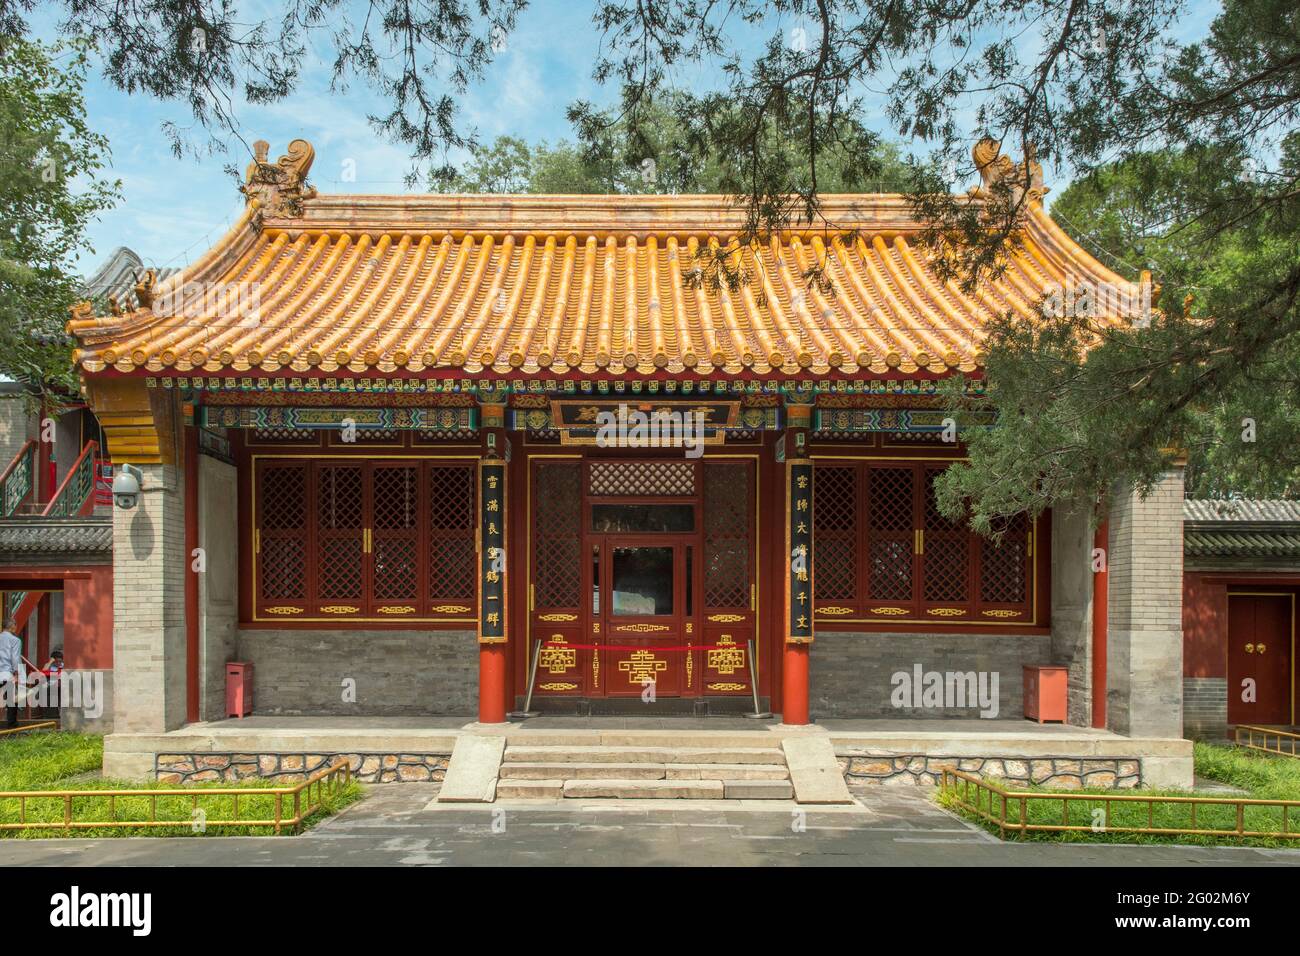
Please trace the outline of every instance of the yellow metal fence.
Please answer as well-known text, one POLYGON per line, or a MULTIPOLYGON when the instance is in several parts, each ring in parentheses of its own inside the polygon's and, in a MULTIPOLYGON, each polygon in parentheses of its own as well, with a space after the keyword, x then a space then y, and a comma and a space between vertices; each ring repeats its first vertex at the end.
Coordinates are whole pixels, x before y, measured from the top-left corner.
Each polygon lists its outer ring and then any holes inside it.
POLYGON ((1104 833, 1300 840, 1300 800, 1269 800, 1230 796, 1166 796, 1119 793, 1114 794, 1042 792, 1010 790, 970 773, 946 768, 941 779, 942 791, 960 808, 995 826, 1004 840, 1008 833, 1104 833))
POLYGON ((0 804, 6 811, 0 830, 44 829, 69 831, 103 828, 197 828, 200 822, 204 829, 222 827, 267 828, 279 835, 286 828, 295 828, 321 807, 326 796, 348 786, 352 769, 346 760, 316 772, 299 784, 274 787, 197 787, 154 789, 97 789, 0 792, 0 804), (229 816, 213 818, 206 811, 212 803, 226 804, 229 816), (118 811, 138 812, 142 804, 148 807, 145 819, 128 819, 118 811), (259 815, 241 817, 241 800, 247 813, 250 807, 259 815), (15 803, 18 809, 16 822, 11 819, 15 803), (126 809, 119 806, 119 800, 127 803, 126 809), (197 814, 203 803, 203 815, 197 814))
POLYGON ((1300 757, 1300 734, 1284 730, 1252 725, 1237 725, 1234 732, 1236 745, 1244 748, 1293 757, 1300 757))

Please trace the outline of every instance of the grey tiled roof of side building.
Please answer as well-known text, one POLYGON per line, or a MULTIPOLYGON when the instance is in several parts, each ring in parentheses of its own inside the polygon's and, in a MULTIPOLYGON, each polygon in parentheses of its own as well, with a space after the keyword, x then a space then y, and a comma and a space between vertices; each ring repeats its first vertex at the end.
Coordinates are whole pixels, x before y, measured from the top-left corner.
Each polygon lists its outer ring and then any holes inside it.
POLYGON ((1222 522, 1300 523, 1300 501, 1272 499, 1185 499, 1184 504, 1184 520, 1191 523, 1222 522))
POLYGON ((97 555, 107 557, 111 555, 113 536, 112 515, 104 514, 73 518, 46 518, 35 516, 0 518, 0 564, 11 563, 43 554, 54 555, 74 554, 88 558, 97 555))

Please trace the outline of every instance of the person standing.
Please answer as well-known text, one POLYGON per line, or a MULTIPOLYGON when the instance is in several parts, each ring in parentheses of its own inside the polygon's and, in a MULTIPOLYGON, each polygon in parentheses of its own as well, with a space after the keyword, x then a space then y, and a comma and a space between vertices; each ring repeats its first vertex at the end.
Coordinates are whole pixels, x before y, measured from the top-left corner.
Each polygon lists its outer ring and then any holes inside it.
POLYGON ((47 719, 58 719, 61 694, 61 686, 64 670, 64 656, 61 648, 54 648, 50 659, 42 670, 46 683, 45 691, 46 695, 46 704, 43 710, 43 716, 47 719))
POLYGON ((18 726, 18 705, 22 687, 22 651, 23 647, 21 639, 15 634, 16 622, 11 616, 4 619, 4 626, 0 633, 0 678, 4 683, 4 698, 6 713, 6 727, 11 728, 18 726))

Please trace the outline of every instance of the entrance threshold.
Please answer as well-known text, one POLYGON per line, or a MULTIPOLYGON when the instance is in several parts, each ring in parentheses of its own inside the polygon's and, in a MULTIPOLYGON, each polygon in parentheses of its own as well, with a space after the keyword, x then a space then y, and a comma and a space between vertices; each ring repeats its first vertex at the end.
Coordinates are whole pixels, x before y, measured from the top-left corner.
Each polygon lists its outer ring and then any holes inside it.
MULTIPOLYGON (((635 698, 567 698, 553 697, 541 698, 535 696, 532 701, 533 712, 539 715, 560 716, 597 717, 603 716, 661 718, 684 717, 743 717, 753 712, 753 698, 730 696, 688 698, 666 697, 650 702, 635 698)), ((770 701, 762 696, 760 702, 765 712, 770 706, 770 701)), ((523 698, 517 698, 515 707, 522 708, 523 698)), ((511 713, 511 720, 528 720, 511 713)))

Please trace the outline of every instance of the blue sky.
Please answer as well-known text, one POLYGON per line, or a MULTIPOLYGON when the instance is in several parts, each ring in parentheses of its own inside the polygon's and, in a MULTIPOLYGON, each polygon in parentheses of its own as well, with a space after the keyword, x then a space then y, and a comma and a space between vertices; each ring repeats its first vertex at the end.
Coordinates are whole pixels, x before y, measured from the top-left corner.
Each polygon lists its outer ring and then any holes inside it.
MULTIPOLYGON (((154 266, 181 266, 199 256, 226 230, 243 209, 243 199, 223 169, 229 163, 243 169, 249 158, 243 143, 232 141, 226 154, 174 157, 160 127, 169 120, 185 128, 193 123, 185 106, 121 93, 95 73, 87 86, 89 120, 111 143, 113 172, 123 183, 121 202, 89 228, 90 250, 77 264, 78 271, 88 275, 114 246, 128 245, 154 266)), ((533 0, 484 80, 461 98, 461 120, 486 142, 505 133, 529 140, 570 138, 565 108, 577 98, 609 101, 610 91, 597 86, 589 76, 598 41, 588 0, 533 0)), ((237 111, 245 140, 267 139, 274 159, 292 138, 305 137, 317 148, 310 179, 323 192, 405 192, 402 177, 411 168, 407 149, 382 141, 369 126, 366 114, 384 109, 363 82, 342 93, 329 91, 329 33, 319 36, 296 95, 271 106, 242 105, 237 111), (355 182, 340 181, 347 162, 355 163, 355 182)), ((1180 34, 1200 36, 1219 6, 1214 0, 1192 0, 1193 8, 1180 22, 1180 34)), ((275 3, 240 3, 246 19, 277 12, 275 3)), ((33 31, 45 40, 54 38, 53 21, 36 17, 33 31)), ((1047 169, 1048 183, 1059 187, 1063 178, 1047 169)), ((878 129, 890 132, 882 117, 878 129)), ((683 77, 687 85, 701 78, 683 77)))

